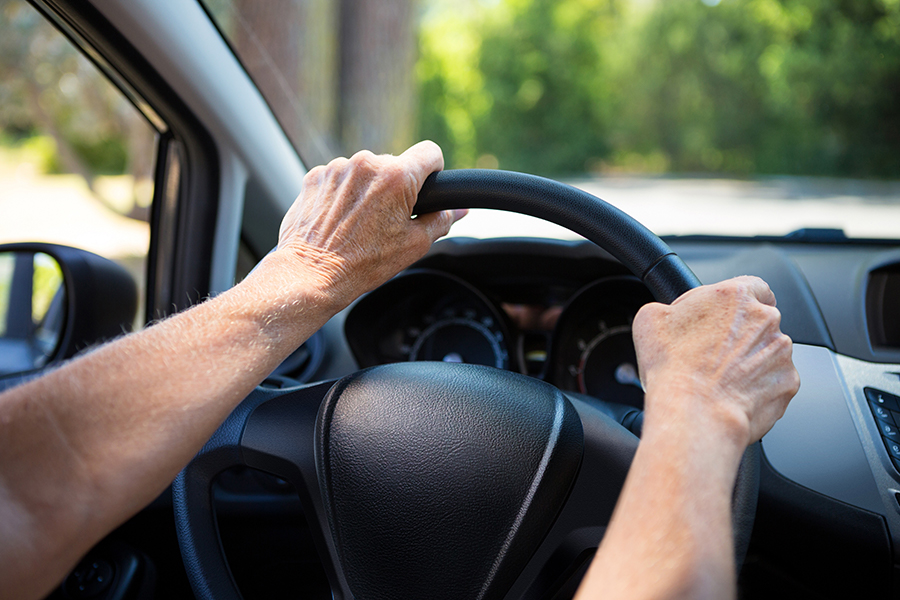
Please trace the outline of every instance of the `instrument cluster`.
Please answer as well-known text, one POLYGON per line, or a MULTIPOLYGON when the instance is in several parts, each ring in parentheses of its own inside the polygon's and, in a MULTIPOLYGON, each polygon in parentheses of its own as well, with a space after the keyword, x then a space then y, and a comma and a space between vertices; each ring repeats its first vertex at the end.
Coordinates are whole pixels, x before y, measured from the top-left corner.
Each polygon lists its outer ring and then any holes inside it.
POLYGON ((519 295, 508 297, 490 285, 478 287, 455 275, 432 269, 419 269, 405 272, 361 299, 349 313, 344 327, 348 343, 360 367, 403 361, 435 361, 472 363, 515 371, 547 381, 561 389, 642 408, 643 396, 631 334, 632 320, 642 305, 654 300, 645 286, 633 276, 617 275, 600 278, 573 292, 563 292, 550 286, 535 286, 526 299, 519 295))

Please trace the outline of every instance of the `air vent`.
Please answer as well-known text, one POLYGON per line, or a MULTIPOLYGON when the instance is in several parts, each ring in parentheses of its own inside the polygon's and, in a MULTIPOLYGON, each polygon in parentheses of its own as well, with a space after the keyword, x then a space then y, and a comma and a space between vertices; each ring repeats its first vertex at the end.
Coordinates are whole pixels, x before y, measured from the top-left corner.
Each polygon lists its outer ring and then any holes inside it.
POLYGON ((866 301, 866 309, 870 340, 873 348, 900 349, 900 264, 896 264, 870 272, 866 301))

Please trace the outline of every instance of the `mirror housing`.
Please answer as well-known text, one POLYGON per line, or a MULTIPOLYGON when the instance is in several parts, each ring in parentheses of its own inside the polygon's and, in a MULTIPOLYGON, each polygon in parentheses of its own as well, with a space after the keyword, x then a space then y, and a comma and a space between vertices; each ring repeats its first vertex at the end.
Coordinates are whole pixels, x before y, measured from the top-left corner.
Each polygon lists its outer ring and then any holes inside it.
POLYGON ((13 244, 0 244, 0 255, 7 254, 12 255, 16 268, 11 275, 10 295, 7 315, 0 316, 7 321, 5 329, 25 340, 31 345, 38 343, 45 359, 38 354, 29 371, 4 372, 0 360, 0 379, 35 371, 69 358, 87 347, 118 336, 131 330, 137 306, 137 286, 129 273, 115 262, 84 250, 48 243, 17 243, 13 244), (42 255, 54 259, 63 278, 58 291, 54 291, 44 318, 48 323, 35 324, 29 312, 34 310, 33 288, 29 288, 27 278, 33 283, 35 271, 27 267, 35 255, 42 255), (52 340, 45 337, 39 341, 30 338, 27 329, 46 326, 47 334, 56 334, 52 340))

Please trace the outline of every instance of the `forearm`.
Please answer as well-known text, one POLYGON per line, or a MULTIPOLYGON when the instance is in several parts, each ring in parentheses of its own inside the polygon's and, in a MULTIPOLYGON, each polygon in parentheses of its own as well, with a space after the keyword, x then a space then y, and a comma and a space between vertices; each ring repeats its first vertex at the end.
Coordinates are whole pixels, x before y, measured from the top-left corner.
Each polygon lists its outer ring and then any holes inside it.
POLYGON ((0 590, 15 598, 37 597, 49 590, 91 545, 161 492, 235 406, 296 347, 357 296, 379 285, 422 256, 462 213, 439 212, 411 218, 417 195, 426 177, 444 166, 440 149, 431 142, 421 142, 399 156, 376 156, 366 151, 313 169, 304 178, 302 190, 282 221, 277 251, 267 256, 255 271, 235 289, 180 315, 90 353, 50 375, 0 396, 0 590))
MULTIPOLYGON (((158 495, 236 405, 292 350, 323 324, 338 307, 310 281, 306 292, 282 296, 279 278, 256 276, 233 290, 181 314, 91 352, 43 378, 0 396, 0 536, 5 542, 0 585, 9 592, 13 575, 24 585, 43 585, 55 575, 62 576, 72 563, 106 533, 158 495), (41 573, 22 578, 23 573, 36 564, 41 573)), ((269 258, 262 270, 275 270, 283 257, 269 258)), ((24 588, 15 597, 34 595, 24 588)))
POLYGON ((609 527, 576 600, 603 599, 724 599, 733 597, 735 588, 734 553, 731 526, 731 495, 740 459, 746 443, 738 433, 682 422, 692 416, 686 409, 683 416, 664 421, 646 423, 643 436, 609 527))

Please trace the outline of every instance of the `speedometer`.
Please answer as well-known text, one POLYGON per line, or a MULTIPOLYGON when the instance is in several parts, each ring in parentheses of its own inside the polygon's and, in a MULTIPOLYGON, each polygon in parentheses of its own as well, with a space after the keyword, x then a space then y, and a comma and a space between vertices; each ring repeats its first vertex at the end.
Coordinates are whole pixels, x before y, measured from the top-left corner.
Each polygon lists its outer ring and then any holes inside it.
POLYGON ((503 369, 507 368, 508 357, 504 337, 501 332, 492 330, 493 319, 476 320, 475 315, 471 314, 466 316, 445 318, 431 324, 419 335, 411 350, 410 361, 436 361, 485 365, 503 369))
POLYGON ((579 392, 609 401, 621 403, 641 408, 643 404, 643 392, 640 382, 635 351, 632 339, 631 322, 642 305, 653 300, 648 290, 636 279, 629 277, 615 277, 596 282, 578 292, 563 311, 555 329, 550 361, 554 366, 553 382, 562 389, 579 392))
POLYGON ((365 297, 353 308, 344 325, 347 337, 358 363, 362 367, 401 361, 438 361, 477 364, 504 369, 509 369, 508 335, 506 321, 494 305, 476 289, 461 279, 438 271, 416 270, 397 277, 365 297))

